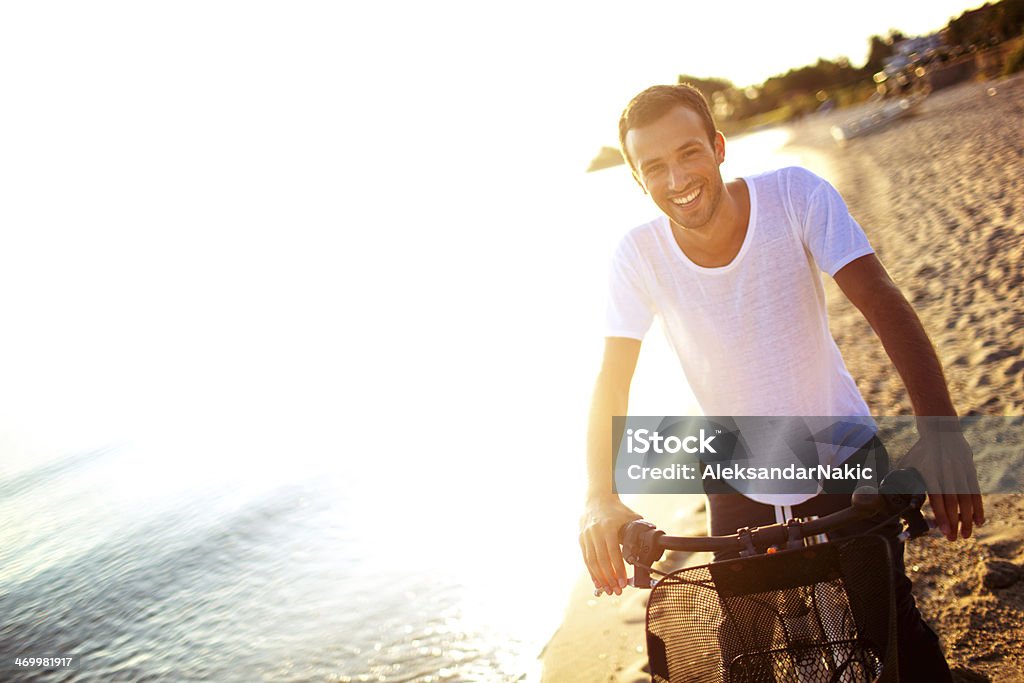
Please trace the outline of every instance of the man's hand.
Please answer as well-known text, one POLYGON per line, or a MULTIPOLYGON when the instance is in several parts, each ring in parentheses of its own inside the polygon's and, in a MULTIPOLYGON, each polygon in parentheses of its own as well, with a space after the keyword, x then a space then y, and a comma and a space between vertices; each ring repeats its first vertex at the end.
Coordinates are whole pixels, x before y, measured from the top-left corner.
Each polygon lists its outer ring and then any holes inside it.
MULTIPOLYGON (((974 525, 983 525, 985 520, 984 510, 971 447, 959 430, 922 430, 921 437, 900 462, 900 467, 915 467, 925 479, 931 507, 937 524, 949 541, 957 540, 958 533, 963 539, 970 537, 974 525)), ((927 420, 937 418, 921 418, 927 420)))
POLYGON ((622 503, 616 495, 588 499, 580 524, 581 530, 579 540, 583 557, 596 588, 619 595, 627 584, 627 576, 618 537, 619 530, 628 523, 642 517, 622 503))

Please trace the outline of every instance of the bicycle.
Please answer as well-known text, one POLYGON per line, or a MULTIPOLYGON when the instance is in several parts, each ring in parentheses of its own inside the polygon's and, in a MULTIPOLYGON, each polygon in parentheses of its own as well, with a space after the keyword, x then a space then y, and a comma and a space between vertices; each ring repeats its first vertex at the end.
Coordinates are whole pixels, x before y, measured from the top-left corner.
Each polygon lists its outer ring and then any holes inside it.
POLYGON ((849 507, 824 517, 738 530, 731 536, 671 537, 642 519, 629 523, 620 533, 624 559, 635 567, 630 586, 651 590, 646 611, 647 650, 653 683, 775 683, 781 681, 827 683, 898 682, 895 603, 889 544, 874 532, 897 519, 903 520, 900 541, 916 538, 930 529, 920 510, 926 497, 924 481, 915 469, 893 470, 876 489, 864 486, 854 493, 849 507), (741 557, 665 573, 652 568, 666 550, 697 552, 739 551, 741 557), (819 539, 845 524, 887 512, 887 518, 865 533, 840 540, 805 544, 806 539, 819 539))

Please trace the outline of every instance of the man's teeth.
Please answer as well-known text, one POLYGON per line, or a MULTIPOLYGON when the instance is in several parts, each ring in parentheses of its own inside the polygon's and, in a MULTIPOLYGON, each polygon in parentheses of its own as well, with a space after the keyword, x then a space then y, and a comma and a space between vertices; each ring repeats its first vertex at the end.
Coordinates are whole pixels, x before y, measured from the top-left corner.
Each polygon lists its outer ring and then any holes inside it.
POLYGON ((690 203, 701 193, 699 188, 686 195, 681 197, 674 198, 670 201, 678 205, 685 205, 690 203))

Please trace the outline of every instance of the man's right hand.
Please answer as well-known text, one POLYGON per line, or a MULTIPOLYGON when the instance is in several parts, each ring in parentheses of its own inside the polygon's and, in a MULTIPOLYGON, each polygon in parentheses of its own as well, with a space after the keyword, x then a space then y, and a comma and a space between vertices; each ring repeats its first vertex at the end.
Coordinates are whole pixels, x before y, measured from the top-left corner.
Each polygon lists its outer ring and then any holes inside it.
POLYGON ((971 446, 966 440, 954 418, 948 420, 936 417, 925 417, 918 420, 920 439, 899 462, 899 467, 915 467, 924 478, 936 524, 949 541, 970 537, 974 526, 982 526, 985 522, 985 512, 971 446))
POLYGON ((584 560, 596 588, 619 596, 627 584, 627 576, 619 542, 619 530, 630 522, 643 517, 622 503, 616 495, 588 498, 580 524, 581 530, 579 540, 584 560))

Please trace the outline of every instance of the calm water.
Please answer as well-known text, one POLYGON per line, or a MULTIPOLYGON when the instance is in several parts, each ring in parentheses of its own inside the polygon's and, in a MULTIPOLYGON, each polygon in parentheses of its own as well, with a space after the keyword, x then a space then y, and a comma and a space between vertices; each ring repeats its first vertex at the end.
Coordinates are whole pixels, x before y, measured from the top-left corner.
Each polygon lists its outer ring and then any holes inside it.
MULTIPOLYGON (((146 462, 159 455, 143 445, 124 445, 55 459, 0 481, 0 514, 5 521, 0 552, 0 611, 4 616, 0 639, 3 680, 107 681, 112 680, 424 681, 473 679, 516 680, 527 670, 522 651, 537 644, 518 641, 498 614, 492 627, 476 622, 465 607, 468 583, 416 553, 405 553, 397 527, 375 523, 373 509, 355 509, 358 496, 346 491, 345 479, 321 476, 276 483, 245 476, 205 479, 202 467, 175 478, 171 462, 155 471, 146 462), (79 670, 49 674, 13 670, 15 656, 75 656, 81 661, 79 670)), ((404 531, 413 534, 427 531, 411 516, 404 531)), ((188 469, 196 466, 195 459, 185 458, 188 469)))
MULTIPOLYGON (((537 266, 508 294, 500 287, 506 264, 488 281, 486 262, 468 266, 505 309, 498 326, 485 317, 465 322, 447 374, 421 362, 413 375, 373 365, 337 376, 357 383, 348 390, 384 409, 352 431, 353 414, 284 399, 262 406, 258 380, 224 396, 240 405, 233 429, 173 425, 124 442, 90 439, 27 452, 15 438, 0 441, 0 681, 397 681, 536 680, 538 653, 559 623, 569 589, 581 570, 574 529, 583 485, 582 439, 588 395, 599 355, 603 272, 611 249, 621 232, 653 213, 622 167, 589 175, 562 197, 568 208, 559 233, 548 235, 541 224, 530 228, 548 242, 518 247, 520 258, 538 254, 537 266), (14 657, 70 656, 79 660, 76 670, 45 673, 13 668, 14 657), (289 424, 264 440, 268 423, 289 424), (402 386, 423 385, 409 396, 402 386)), ((686 412, 691 402, 660 335, 652 335, 638 369, 634 414, 686 412)), ((785 138, 769 133, 735 142, 729 155, 736 174, 790 162, 773 156, 785 138)), ((396 328, 375 352, 394 360, 396 328)), ((436 303, 443 316, 467 307, 459 298, 436 303)), ((288 389, 287 359, 277 359, 278 389, 288 389)), ((52 415, 55 433, 78 414, 52 415)), ((453 281, 450 291, 465 297, 466 287, 453 281)), ((320 368, 307 359, 309 377, 320 368)))

